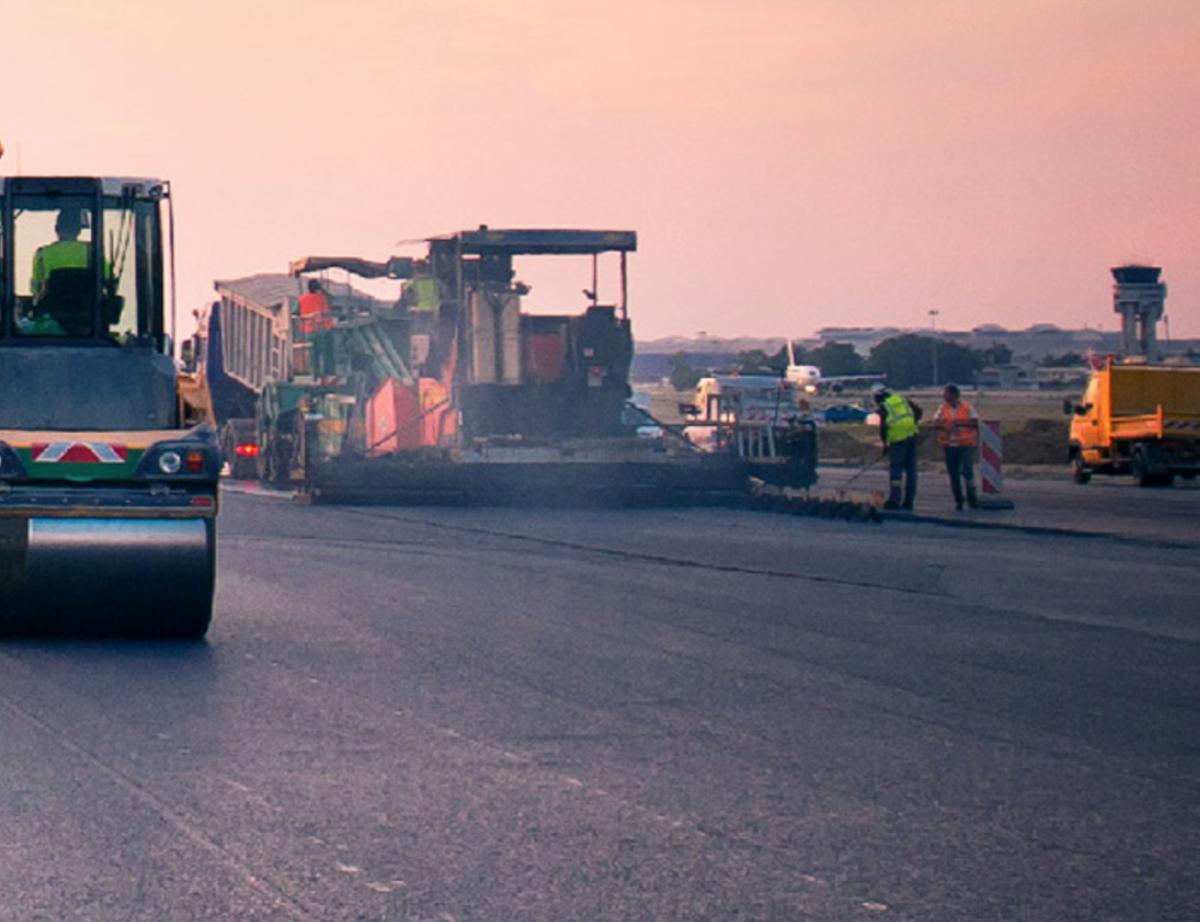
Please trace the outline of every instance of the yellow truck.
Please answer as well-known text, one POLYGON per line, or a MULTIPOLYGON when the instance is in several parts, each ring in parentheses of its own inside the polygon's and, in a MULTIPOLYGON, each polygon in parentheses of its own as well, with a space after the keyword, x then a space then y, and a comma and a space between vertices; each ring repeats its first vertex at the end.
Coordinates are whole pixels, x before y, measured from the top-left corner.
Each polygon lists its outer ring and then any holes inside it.
POLYGON ((1093 473, 1131 474, 1141 486, 1171 486, 1176 475, 1192 480, 1200 470, 1200 368, 1129 362, 1116 364, 1110 358, 1103 367, 1093 370, 1080 403, 1066 402, 1064 409, 1071 414, 1069 457, 1076 483, 1088 483, 1093 473))

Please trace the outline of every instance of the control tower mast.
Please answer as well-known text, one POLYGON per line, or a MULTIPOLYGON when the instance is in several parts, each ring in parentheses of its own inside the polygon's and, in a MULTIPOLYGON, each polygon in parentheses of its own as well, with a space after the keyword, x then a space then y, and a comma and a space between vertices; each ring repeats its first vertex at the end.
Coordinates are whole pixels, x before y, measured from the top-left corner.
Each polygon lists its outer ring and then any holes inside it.
POLYGON ((1159 281, 1161 266, 1126 265, 1112 268, 1111 272, 1115 280, 1113 291, 1114 311, 1122 316, 1123 349, 1125 356, 1144 356, 1147 361, 1156 362, 1160 359, 1156 330, 1157 322, 1162 318, 1167 291, 1167 285, 1159 281))

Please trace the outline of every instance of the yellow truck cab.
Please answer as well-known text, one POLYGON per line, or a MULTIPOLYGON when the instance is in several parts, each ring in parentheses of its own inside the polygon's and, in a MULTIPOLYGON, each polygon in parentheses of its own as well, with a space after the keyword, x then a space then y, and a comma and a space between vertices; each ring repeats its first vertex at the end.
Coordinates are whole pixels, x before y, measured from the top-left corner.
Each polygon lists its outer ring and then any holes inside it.
POLYGON ((1064 411, 1071 413, 1069 457, 1076 483, 1088 483, 1093 473, 1130 474, 1143 486, 1170 486, 1177 474, 1192 480, 1200 469, 1200 367, 1171 366, 1135 361, 1116 363, 1110 357, 1104 366, 1093 371, 1079 403, 1065 402, 1064 411))

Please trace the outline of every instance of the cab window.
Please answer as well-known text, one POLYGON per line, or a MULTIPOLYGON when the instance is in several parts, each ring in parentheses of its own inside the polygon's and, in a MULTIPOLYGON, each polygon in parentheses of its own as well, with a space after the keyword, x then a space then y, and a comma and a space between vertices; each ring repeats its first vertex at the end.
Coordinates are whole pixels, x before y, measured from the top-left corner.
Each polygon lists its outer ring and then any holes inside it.
POLYGON ((94 219, 93 200, 87 197, 56 196, 52 199, 25 197, 16 199, 14 211, 11 273, 15 298, 14 332, 18 335, 88 337, 93 335, 93 319, 96 296, 92 252, 94 219))
POLYGON ((126 195, 97 197, 89 195, 29 194, 13 198, 11 266, 13 301, 12 332, 21 337, 97 338, 122 344, 149 338, 161 338, 162 256, 158 233, 158 202, 126 195))

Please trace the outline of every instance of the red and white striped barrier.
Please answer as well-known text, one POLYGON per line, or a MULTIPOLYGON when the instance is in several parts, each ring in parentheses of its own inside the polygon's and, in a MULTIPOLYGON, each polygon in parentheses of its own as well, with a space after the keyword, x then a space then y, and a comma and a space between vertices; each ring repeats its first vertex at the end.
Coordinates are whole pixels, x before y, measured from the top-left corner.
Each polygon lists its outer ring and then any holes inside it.
POLYGON ((981 497, 980 504, 982 508, 999 509, 1013 508, 1012 501, 1003 497, 1002 446, 1001 423, 997 420, 980 420, 979 432, 980 438, 980 477, 981 497))
POLYGON ((981 490, 983 494, 996 495, 1002 493, 1003 487, 1002 462, 1002 446, 1001 423, 996 420, 980 420, 980 468, 981 490))

